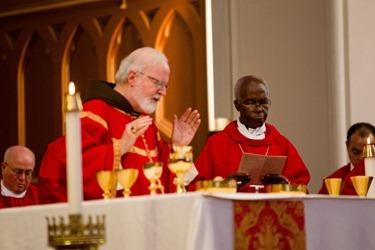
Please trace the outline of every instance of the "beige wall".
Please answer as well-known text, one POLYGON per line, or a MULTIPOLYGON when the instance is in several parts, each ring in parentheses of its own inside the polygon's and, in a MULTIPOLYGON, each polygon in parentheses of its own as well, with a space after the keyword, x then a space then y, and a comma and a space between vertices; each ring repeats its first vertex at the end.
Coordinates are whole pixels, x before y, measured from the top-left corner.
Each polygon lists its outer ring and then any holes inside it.
POLYGON ((225 117, 234 118, 238 116, 233 106, 232 90, 234 82, 243 75, 254 74, 264 77, 268 83, 273 104, 267 121, 277 127, 296 146, 309 169, 312 177, 309 186, 310 193, 317 193, 324 177, 348 161, 345 150, 345 138, 348 127, 354 122, 367 121, 374 123, 375 111, 375 84, 371 74, 374 70, 375 60, 375 31, 369 23, 375 23, 375 1, 358 0, 354 1, 298 0, 213 0, 213 27, 215 103, 215 117, 225 117))

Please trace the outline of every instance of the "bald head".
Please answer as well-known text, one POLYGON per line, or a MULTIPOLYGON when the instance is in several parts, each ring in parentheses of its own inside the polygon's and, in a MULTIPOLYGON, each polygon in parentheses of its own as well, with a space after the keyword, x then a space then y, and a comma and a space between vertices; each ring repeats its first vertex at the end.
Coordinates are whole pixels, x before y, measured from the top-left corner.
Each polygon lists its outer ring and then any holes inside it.
POLYGON ((262 126, 266 121, 271 103, 268 97, 268 86, 264 79, 253 75, 248 75, 250 76, 245 76, 239 79, 236 84, 234 90, 235 99, 234 102, 236 109, 240 114, 239 121, 248 128, 257 128, 262 126))
POLYGON ((253 75, 250 75, 242 77, 236 82, 234 89, 234 93, 235 99, 240 100, 242 99, 243 94, 248 87, 249 85, 256 84, 261 84, 265 86, 267 97, 268 95, 268 86, 265 80, 260 77, 253 75))
POLYGON ((12 146, 8 148, 5 152, 4 157, 4 162, 11 162, 15 161, 19 162, 26 161, 31 163, 31 162, 35 164, 35 156, 33 152, 29 149, 26 147, 19 145, 15 145, 17 146, 12 146))
POLYGON ((24 192, 29 186, 32 178, 32 174, 34 170, 35 164, 35 155, 31 150, 24 146, 16 145, 8 148, 5 152, 3 161, 2 166, 2 180, 5 187, 9 190, 16 194, 20 194, 24 192))

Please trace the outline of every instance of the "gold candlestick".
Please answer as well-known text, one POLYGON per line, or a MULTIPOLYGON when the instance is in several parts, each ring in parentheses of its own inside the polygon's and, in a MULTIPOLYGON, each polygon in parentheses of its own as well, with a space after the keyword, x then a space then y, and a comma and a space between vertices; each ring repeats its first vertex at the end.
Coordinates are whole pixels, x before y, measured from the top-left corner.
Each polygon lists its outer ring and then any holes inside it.
POLYGON ((371 158, 375 157, 375 145, 370 143, 365 145, 364 144, 363 151, 363 158, 371 158))
MULTIPOLYGON (((369 136, 367 139, 367 143, 368 144, 364 145, 363 152, 364 161, 365 171, 365 175, 368 176, 375 177, 375 145, 373 142, 372 144, 369 136)), ((370 184, 367 194, 367 197, 374 198, 375 198, 375 186, 370 184)))
POLYGON ((106 240, 105 233, 105 216, 103 215, 101 219, 98 215, 96 218, 96 223, 93 223, 91 215, 89 217, 89 221, 87 224, 83 224, 81 215, 69 215, 69 223, 65 223, 63 218, 60 216, 60 222, 56 223, 55 217, 52 217, 52 222, 47 216, 48 230, 48 245, 56 249, 85 250, 97 250, 100 244, 104 244, 106 240))

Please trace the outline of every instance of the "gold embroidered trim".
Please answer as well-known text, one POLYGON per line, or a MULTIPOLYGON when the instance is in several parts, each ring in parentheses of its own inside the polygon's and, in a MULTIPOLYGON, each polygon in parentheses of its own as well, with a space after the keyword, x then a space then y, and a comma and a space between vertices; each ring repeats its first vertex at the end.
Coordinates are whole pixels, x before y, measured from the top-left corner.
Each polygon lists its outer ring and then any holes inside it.
MULTIPOLYGON (((146 157, 148 157, 150 161, 151 156, 152 157, 157 157, 159 153, 157 148, 156 148, 152 150, 147 150, 150 152, 148 152, 145 150, 138 147, 133 146, 130 151, 132 153, 133 153, 146 157)), ((152 158, 151 161, 152 163, 152 158)))
POLYGON ((161 139, 162 140, 161 136, 159 132, 158 130, 156 135, 157 137, 157 138, 158 143, 161 139))
POLYGON ((86 117, 100 124, 105 128, 108 129, 108 126, 106 121, 98 115, 93 113, 90 111, 82 111, 81 114, 81 118, 85 118, 86 117))
POLYGON ((114 138, 111 140, 113 141, 113 145, 114 157, 113 167, 114 171, 116 169, 120 169, 120 163, 121 159, 120 150, 120 140, 118 140, 114 138))
POLYGON ((125 112, 122 110, 115 107, 112 107, 119 112, 128 116, 132 118, 133 119, 138 118, 138 116, 134 116, 130 114, 125 112))

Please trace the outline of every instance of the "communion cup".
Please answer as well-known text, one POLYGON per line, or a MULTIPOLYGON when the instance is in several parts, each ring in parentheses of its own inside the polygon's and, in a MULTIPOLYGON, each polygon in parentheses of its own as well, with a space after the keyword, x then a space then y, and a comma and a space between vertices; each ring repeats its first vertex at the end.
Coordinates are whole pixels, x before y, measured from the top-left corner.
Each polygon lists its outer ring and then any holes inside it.
POLYGON ((371 176, 352 176, 351 179, 352 182, 357 194, 361 197, 365 197, 366 196, 370 186, 373 179, 373 177, 371 176))
POLYGON ((173 146, 172 151, 172 153, 170 153, 170 158, 168 168, 169 166, 170 171, 174 173, 176 177, 173 182, 176 187, 176 193, 180 194, 186 192, 184 177, 184 174, 188 171, 189 171, 192 165, 193 158, 192 147, 190 146, 173 146))
POLYGON ((163 194, 164 192, 164 188, 162 184, 161 183, 160 178, 162 174, 163 168, 163 164, 160 162, 148 162, 143 165, 143 172, 145 176, 150 182, 149 189, 152 196, 156 195, 158 188, 163 194))
POLYGON ((123 194, 124 198, 129 198, 131 193, 131 188, 134 184, 137 179, 139 173, 139 169, 129 168, 127 169, 118 169, 116 170, 117 178, 118 181, 124 189, 123 194))
POLYGON ((342 185, 342 179, 340 178, 326 178, 324 181, 329 194, 329 195, 333 196, 337 196, 340 195, 342 185))
POLYGON ((96 172, 96 178, 98 183, 100 187, 103 191, 102 195, 104 199, 109 199, 115 197, 116 188, 117 182, 116 172, 112 170, 102 170, 96 172))

